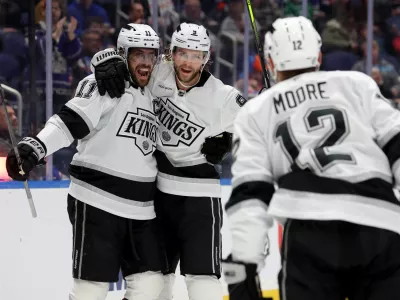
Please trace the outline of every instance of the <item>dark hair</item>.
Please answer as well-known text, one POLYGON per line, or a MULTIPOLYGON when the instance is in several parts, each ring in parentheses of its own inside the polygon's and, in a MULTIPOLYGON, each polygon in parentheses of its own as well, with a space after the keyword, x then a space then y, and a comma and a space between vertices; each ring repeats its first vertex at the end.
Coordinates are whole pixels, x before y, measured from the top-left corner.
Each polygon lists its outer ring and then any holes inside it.
POLYGON ((17 4, 17 1, 7 0, 0 0, 0 27, 8 27, 18 29, 22 29, 21 16, 22 12, 21 9, 20 4, 17 4))
POLYGON ((93 24, 104 24, 105 22, 105 20, 103 16, 89 16, 85 19, 86 27, 87 28, 91 28, 89 27, 93 24))
MULTIPOLYGON (((172 61, 172 57, 170 51, 170 49, 171 45, 167 45, 169 46, 165 48, 164 55, 165 55, 164 57, 166 61, 172 61)), ((211 66, 213 63, 211 56, 205 65, 203 70, 210 71, 211 66)), ((175 53, 176 49, 177 48, 173 49, 173 53, 175 53)))
POLYGON ((95 34, 99 36, 101 40, 102 38, 102 37, 101 33, 97 30, 90 29, 86 29, 82 34, 82 39, 87 35, 91 34, 95 34))

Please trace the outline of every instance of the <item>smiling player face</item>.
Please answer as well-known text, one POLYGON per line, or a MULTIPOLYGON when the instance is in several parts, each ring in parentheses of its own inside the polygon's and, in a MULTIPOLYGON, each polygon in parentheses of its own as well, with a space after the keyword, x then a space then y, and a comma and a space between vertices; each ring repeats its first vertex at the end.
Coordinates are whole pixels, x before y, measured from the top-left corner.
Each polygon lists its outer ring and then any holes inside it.
POLYGON ((154 65, 156 61, 156 50, 147 48, 130 48, 128 56, 128 64, 130 73, 132 77, 140 87, 144 87, 148 84, 154 65))
POLYGON ((176 75, 180 81, 184 84, 189 86, 193 85, 198 81, 204 61, 205 54, 203 51, 186 49, 181 48, 177 48, 173 53, 174 67, 176 75))

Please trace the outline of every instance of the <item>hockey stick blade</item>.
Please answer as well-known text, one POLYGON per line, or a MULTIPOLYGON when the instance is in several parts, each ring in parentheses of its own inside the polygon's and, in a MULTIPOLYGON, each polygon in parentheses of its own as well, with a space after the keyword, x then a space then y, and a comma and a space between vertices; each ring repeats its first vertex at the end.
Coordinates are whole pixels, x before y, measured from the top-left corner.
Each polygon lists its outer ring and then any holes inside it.
MULTIPOLYGON (((5 95, 4 90, 2 84, 0 84, 1 101, 3 107, 9 133, 12 145, 13 148, 16 156, 17 162, 20 168, 20 174, 24 176, 25 173, 22 168, 22 163, 20 155, 17 146, 16 138, 9 118, 7 110, 7 106, 5 102, 5 95)), ((32 217, 35 218, 37 217, 37 214, 32 195, 27 181, 28 180, 24 181, 24 186, 28 201, 29 204, 32 217)))

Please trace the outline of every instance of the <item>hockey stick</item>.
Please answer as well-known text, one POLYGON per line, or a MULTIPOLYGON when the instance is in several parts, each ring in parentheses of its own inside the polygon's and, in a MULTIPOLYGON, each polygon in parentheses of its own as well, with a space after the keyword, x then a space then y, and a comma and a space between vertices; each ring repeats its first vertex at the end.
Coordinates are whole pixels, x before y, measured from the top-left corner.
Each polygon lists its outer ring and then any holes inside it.
MULTIPOLYGON (((8 115, 6 102, 5 101, 5 95, 4 90, 2 85, 0 83, 1 100, 4 111, 10 137, 12 145, 13 148, 16 156, 17 162, 21 170, 19 173, 23 176, 25 174, 22 168, 22 163, 19 152, 17 147, 16 138, 8 115)), ((24 183, 25 190, 30 208, 32 217, 35 218, 37 217, 37 214, 35 206, 33 200, 30 188, 29 187, 27 180, 24 183)))
POLYGON ((259 35, 256 24, 256 21, 254 17, 251 2, 250 0, 246 0, 247 6, 248 11, 253 31, 254 32, 257 51, 260 58, 264 79, 266 89, 271 87, 268 72, 266 68, 265 63, 263 48, 260 40, 259 35))

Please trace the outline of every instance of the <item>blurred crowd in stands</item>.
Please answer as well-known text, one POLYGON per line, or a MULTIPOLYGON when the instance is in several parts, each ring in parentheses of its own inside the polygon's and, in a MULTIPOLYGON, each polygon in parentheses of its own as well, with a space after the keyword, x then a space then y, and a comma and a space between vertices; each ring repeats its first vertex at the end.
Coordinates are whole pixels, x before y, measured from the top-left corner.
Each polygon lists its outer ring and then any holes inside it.
MULTIPOLYGON (((22 136, 36 134, 46 122, 46 30, 52 31, 53 111, 57 112, 72 96, 79 81, 90 74, 90 60, 97 51, 116 46, 116 41, 120 28, 127 23, 144 23, 152 25, 152 0, 52 0, 52 27, 48 29, 45 16, 46 0, 0 0, 0 82, 20 92, 23 97, 23 119, 18 121, 15 112, 20 109, 14 95, 7 95, 8 112, 15 130, 22 129, 22 136)), ((180 22, 199 23, 208 29, 212 43, 212 63, 211 72, 227 84, 233 85, 243 92, 244 80, 248 80, 248 94, 250 98, 257 94, 263 83, 260 59, 254 46, 254 35, 250 29, 249 57, 244 58, 244 15, 246 8, 243 0, 158 0, 158 31, 167 47, 171 34, 180 22), (249 78, 243 78, 244 63, 249 63, 249 78)), ((321 70, 352 70, 366 72, 367 0, 308 0, 308 16, 321 34, 323 45, 323 57, 321 70)), ((374 0, 373 48, 372 52, 373 66, 371 75, 381 89, 383 95, 396 103, 400 103, 400 0, 374 0)), ((301 0, 251 0, 261 39, 276 18, 301 15, 301 0)), ((68 165, 76 150, 74 144, 54 155, 54 179, 68 178, 68 165)), ((0 158, 6 156, 11 147, 3 109, 0 113, 0 158)), ((33 179, 43 179, 44 173, 39 170, 33 179)), ((4 172, 4 164, 0 159, 0 181, 4 172)), ((223 176, 230 176, 228 171, 223 176)))

